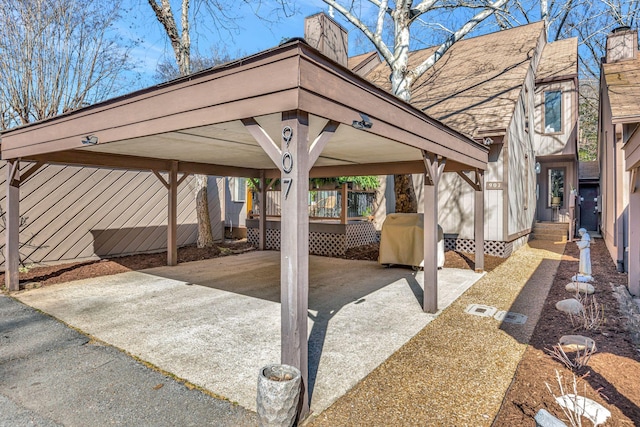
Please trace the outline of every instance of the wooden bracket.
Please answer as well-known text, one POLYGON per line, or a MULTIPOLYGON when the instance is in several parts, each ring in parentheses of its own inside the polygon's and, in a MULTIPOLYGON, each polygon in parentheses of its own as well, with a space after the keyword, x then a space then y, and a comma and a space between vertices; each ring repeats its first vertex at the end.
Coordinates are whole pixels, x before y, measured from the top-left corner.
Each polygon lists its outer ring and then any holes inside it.
POLYGON ((154 174, 167 189, 171 188, 170 187, 170 185, 158 171, 154 170, 151 171, 154 173, 154 174))
POLYGON ((319 157, 322 151, 326 145, 333 136, 341 123, 331 120, 330 119, 318 136, 314 140, 309 149, 309 158, 308 160, 309 170, 311 169, 319 157))
POLYGON ((8 162, 9 168, 10 166, 8 180, 10 185, 14 187, 19 187, 20 183, 20 173, 19 169, 20 159, 17 159, 13 161, 8 162))
MULTIPOLYGON (((154 170, 151 170, 154 174, 167 189, 170 189, 170 184, 158 171, 154 170)), ((191 174, 184 172, 183 172, 181 177, 177 180, 177 186, 178 186, 191 174)))
POLYGON ((247 130, 254 138, 277 167, 280 169, 282 161, 282 152, 279 147, 271 138, 267 133, 257 122, 254 118, 249 118, 241 120, 247 130))
POLYGON ((430 185, 438 185, 440 178, 441 177, 445 167, 447 159, 441 156, 422 150, 423 160, 425 167, 426 172, 425 175, 425 184, 430 185))
POLYGON ((178 179, 177 184, 178 186, 191 174, 187 173, 183 173, 181 177, 178 179))
POLYGON ((464 172, 465 171, 457 171, 457 174, 464 180, 476 191, 482 191, 482 181, 480 177, 481 175, 478 169, 473 170, 473 171, 475 180, 471 180, 464 172))
POLYGON ((30 167, 22 172, 20 178, 20 182, 24 182, 31 176, 36 172, 43 166, 45 165, 45 162, 39 161, 37 161, 30 167))
POLYGON ((260 181, 254 178, 249 178, 250 181, 256 189, 257 191, 261 191, 260 181))

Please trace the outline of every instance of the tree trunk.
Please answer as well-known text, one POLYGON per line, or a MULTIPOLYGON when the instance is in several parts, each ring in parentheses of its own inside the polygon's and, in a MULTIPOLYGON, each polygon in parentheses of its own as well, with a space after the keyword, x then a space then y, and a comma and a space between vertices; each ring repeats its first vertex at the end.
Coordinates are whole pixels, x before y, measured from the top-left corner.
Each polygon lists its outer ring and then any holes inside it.
MULTIPOLYGON (((158 20, 163 27, 171 43, 179 70, 181 75, 188 75, 190 71, 190 29, 189 16, 190 0, 182 0, 181 5, 181 34, 174 18, 169 0, 161 0, 159 5, 156 0, 147 0, 150 6, 154 12, 158 20)), ((207 175, 195 175, 196 185, 196 207, 198 223, 198 231, 197 246, 200 248, 214 246, 214 241, 211 229, 211 225, 208 206, 207 179, 207 175)))
POLYGON ((196 187, 196 206, 198 225, 198 230, 197 247, 201 248, 213 246, 214 242, 212 233, 208 206, 207 177, 206 175, 195 175, 196 187))
POLYGON ((395 211, 399 213, 417 213, 417 198, 413 186, 412 175, 394 175, 394 187, 396 200, 395 211))

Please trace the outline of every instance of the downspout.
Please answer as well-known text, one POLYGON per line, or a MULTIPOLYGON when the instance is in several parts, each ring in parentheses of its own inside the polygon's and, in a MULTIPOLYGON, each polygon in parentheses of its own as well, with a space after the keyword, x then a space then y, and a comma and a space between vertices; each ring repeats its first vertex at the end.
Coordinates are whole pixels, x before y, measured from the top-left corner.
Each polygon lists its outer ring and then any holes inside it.
POLYGON ((576 207, 577 205, 576 200, 579 195, 579 164, 578 141, 580 133, 579 108, 579 80, 577 74, 573 79, 575 90, 573 110, 573 117, 575 117, 576 135, 574 150, 575 148, 575 165, 573 179, 573 188, 576 190, 570 196, 570 215, 569 238, 569 242, 573 241, 577 229, 576 224, 579 219, 576 219, 576 207))
POLYGON ((624 259, 625 246, 624 243, 624 231, 626 218, 624 214, 624 209, 619 209, 619 201, 620 195, 618 192, 618 187, 624 187, 618 184, 618 173, 619 169, 618 160, 618 146, 616 125, 614 123, 612 135, 613 147, 613 160, 614 172, 613 187, 615 219, 615 241, 617 257, 616 263, 618 272, 625 272, 624 259))

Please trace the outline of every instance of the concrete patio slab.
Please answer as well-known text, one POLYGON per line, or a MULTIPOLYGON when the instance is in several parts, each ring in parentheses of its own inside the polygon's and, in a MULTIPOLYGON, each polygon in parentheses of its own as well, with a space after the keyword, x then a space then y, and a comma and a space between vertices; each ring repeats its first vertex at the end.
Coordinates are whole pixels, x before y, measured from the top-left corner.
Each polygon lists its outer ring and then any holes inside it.
MULTIPOLYGON (((19 293, 14 295, 20 300, 104 341, 178 376, 254 411, 258 371, 263 365, 280 361, 280 252, 256 251, 244 254, 66 283, 19 293)), ((309 278, 309 371, 312 412, 321 412, 380 364, 439 314, 427 314, 422 311, 422 273, 402 268, 384 268, 375 262, 357 261, 311 256, 309 278)), ((440 310, 444 309, 482 276, 469 270, 445 269, 438 272, 440 310)))

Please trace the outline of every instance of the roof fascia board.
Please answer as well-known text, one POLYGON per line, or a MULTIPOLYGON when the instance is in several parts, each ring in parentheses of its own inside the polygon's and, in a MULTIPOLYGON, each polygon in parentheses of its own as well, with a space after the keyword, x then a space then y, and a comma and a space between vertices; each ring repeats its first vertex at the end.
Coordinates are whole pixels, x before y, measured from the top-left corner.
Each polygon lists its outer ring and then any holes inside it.
POLYGON ((556 76, 548 77, 540 79, 536 79, 535 81, 536 85, 541 84, 552 83, 562 81, 573 81, 578 77, 578 73, 571 73, 573 74, 568 74, 556 76))

